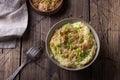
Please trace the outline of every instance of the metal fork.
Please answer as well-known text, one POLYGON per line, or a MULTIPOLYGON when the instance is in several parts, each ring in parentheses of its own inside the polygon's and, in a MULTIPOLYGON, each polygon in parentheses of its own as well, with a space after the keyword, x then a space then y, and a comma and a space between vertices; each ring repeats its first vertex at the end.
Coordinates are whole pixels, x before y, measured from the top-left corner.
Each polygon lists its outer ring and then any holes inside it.
POLYGON ((19 68, 17 68, 17 70, 6 80, 14 80, 15 78, 25 65, 32 61, 39 59, 39 58, 42 52, 43 53, 42 51, 44 50, 44 45, 45 47, 44 42, 45 41, 39 41, 41 42, 37 43, 38 44, 34 46, 27 51, 26 58, 24 62, 23 62, 19 68))

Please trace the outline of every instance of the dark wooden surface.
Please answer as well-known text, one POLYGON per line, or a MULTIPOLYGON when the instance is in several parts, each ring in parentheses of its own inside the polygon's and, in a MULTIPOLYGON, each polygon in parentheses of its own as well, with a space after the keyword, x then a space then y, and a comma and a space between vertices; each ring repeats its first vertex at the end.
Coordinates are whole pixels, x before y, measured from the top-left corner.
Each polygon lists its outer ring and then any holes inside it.
POLYGON ((96 61, 89 67, 83 70, 74 72, 64 70, 58 67, 49 60, 46 55, 46 51, 45 50, 44 54, 41 59, 35 62, 28 64, 20 73, 15 80, 120 80, 120 51, 119 53, 120 45, 120 0, 64 0, 64 2, 63 6, 59 12, 54 15, 50 16, 44 16, 40 15, 33 11, 29 5, 28 3, 29 18, 28 27, 25 33, 22 38, 17 40, 17 47, 14 49, 1 49, 0 52, 0 80, 6 80, 21 64, 25 58, 25 52, 31 47, 38 41, 41 40, 39 39, 45 40, 47 32, 48 32, 52 25, 58 21, 63 19, 65 18, 69 18, 73 17, 76 18, 79 16, 83 16, 83 18, 82 19, 86 21, 91 23, 91 24, 95 29, 99 36, 101 44, 101 48, 100 53, 96 61))

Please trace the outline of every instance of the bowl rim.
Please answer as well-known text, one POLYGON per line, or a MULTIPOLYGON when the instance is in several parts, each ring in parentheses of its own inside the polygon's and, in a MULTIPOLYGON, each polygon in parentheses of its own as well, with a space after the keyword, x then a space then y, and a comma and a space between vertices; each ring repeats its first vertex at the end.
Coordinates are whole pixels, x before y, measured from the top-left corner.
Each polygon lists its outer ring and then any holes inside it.
POLYGON ((36 8, 34 6, 31 0, 29 0, 30 4, 34 10, 35 10, 39 12, 46 13, 50 13, 55 11, 60 8, 63 2, 63 0, 61 0, 60 4, 54 9, 49 11, 43 11, 36 8))
MULTIPOLYGON (((84 69, 88 67, 95 61, 99 54, 100 50, 100 41, 98 35, 94 29, 90 24, 85 21, 78 18, 67 18, 63 19, 54 24, 50 29, 47 34, 45 42, 46 50, 48 58, 55 64, 61 68, 67 70, 72 71, 76 71, 84 69), (49 47, 50 48, 48 45, 50 44, 48 42, 49 38, 49 37, 52 31, 53 32, 52 36, 53 35, 55 30, 61 28, 59 27, 58 27, 55 29, 54 29, 56 26, 57 25, 63 22, 65 22, 65 20, 67 24, 69 21, 79 22, 83 22, 86 26, 87 24, 87 26, 90 30, 94 37, 97 45, 97 49, 95 54, 93 58, 89 63, 82 67, 78 68, 68 68, 61 65, 56 61, 52 58, 49 51, 51 51, 47 48, 49 47)), ((51 40, 52 35, 50 38, 51 40)))

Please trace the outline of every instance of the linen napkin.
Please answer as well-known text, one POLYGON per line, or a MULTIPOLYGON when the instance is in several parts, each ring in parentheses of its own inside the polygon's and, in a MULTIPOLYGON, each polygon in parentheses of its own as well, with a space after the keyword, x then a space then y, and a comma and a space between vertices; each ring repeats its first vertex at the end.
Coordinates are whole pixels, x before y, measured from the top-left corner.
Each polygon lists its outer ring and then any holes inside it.
POLYGON ((0 0, 0 48, 15 48, 16 42, 16 38, 21 37, 25 31, 27 27, 28 19, 28 13, 27 9, 26 2, 21 0, 0 0))

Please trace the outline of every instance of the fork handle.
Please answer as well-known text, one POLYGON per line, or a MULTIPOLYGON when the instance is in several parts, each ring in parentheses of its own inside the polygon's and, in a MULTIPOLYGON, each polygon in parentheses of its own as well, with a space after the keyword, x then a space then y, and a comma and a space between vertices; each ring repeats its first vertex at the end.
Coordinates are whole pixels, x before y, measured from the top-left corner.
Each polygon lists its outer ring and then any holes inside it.
POLYGON ((27 63, 25 60, 21 65, 21 66, 17 68, 17 70, 6 80, 14 80, 15 78, 22 69, 27 63))

